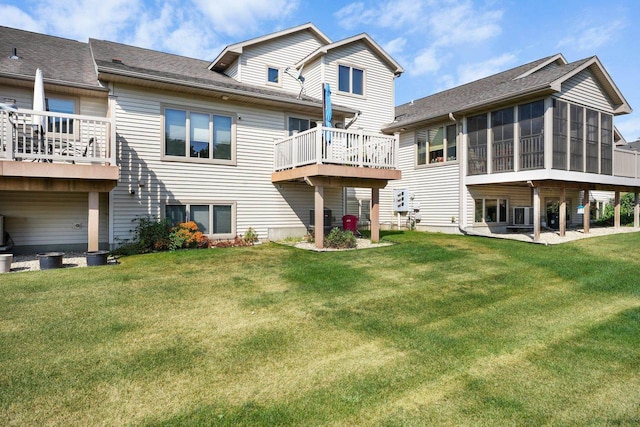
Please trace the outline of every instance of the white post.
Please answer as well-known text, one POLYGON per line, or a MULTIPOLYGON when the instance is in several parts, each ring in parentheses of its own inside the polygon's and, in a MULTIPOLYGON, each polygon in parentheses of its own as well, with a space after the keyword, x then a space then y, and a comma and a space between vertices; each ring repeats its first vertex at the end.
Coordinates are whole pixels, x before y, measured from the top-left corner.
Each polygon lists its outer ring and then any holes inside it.
POLYGON ((539 187, 533 187, 533 197, 534 219, 534 241, 537 242, 540 240, 540 200, 539 187))
POLYGON ((363 167, 364 161, 364 153, 363 130, 362 128, 358 128, 357 132, 358 136, 358 165, 359 167, 363 167))
POLYGON ((109 151, 106 153, 109 164, 115 166, 117 163, 116 157, 117 147, 116 117, 116 103, 117 97, 113 95, 109 95, 108 105, 109 111, 109 116, 110 120, 108 125, 109 137, 109 142, 106 148, 109 151))
POLYGON ((395 141, 394 142, 393 163, 391 166, 395 167, 393 168, 398 168, 399 146, 400 133, 396 132, 395 134, 394 132, 394 137, 395 141))
POLYGON ((323 141, 323 134, 322 130, 323 130, 322 122, 317 122, 316 139, 316 160, 317 164, 322 164, 323 162, 323 146, 324 142, 323 141))

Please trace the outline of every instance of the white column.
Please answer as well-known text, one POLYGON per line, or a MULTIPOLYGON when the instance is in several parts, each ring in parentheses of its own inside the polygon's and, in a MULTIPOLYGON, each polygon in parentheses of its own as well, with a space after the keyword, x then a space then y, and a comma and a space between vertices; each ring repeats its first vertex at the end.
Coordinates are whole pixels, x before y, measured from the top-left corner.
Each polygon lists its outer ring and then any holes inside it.
POLYGON ((589 234, 590 230, 590 194, 588 189, 585 189, 583 199, 583 222, 584 234, 589 234))
POLYGON ((559 228, 560 236, 563 237, 566 235, 566 191, 563 186, 560 190, 560 199, 559 222, 559 228))
POLYGON ((537 242, 540 240, 540 196, 538 187, 533 187, 533 198, 534 220, 534 241, 537 242))

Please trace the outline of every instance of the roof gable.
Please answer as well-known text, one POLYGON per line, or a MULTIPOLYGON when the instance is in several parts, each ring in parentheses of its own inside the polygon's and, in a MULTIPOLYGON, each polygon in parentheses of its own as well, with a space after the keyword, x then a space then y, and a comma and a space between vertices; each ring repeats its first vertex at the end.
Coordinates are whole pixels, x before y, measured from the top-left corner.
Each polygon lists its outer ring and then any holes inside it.
POLYGON ((397 61, 396 61, 366 33, 362 33, 333 43, 328 44, 318 49, 297 63, 295 68, 299 68, 306 63, 310 62, 326 54, 329 50, 337 49, 350 44, 362 41, 376 54, 380 57, 383 61, 396 75, 399 75, 405 71, 397 61))
POLYGON ((208 68, 215 71, 225 71, 243 52, 244 48, 254 45, 266 42, 295 33, 303 31, 309 31, 324 44, 330 44, 331 40, 312 23, 308 23, 280 31, 227 46, 210 64, 208 68))

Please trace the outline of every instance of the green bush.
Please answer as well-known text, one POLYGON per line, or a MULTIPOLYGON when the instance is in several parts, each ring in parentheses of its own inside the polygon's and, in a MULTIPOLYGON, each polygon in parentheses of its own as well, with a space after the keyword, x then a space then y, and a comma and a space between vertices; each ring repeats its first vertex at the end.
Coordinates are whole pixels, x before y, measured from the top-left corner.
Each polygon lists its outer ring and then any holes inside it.
MULTIPOLYGON (((634 217, 635 197, 634 193, 626 193, 621 198, 620 221, 622 225, 634 224, 634 217)), ((613 203, 609 203, 605 205, 603 215, 595 222, 598 224, 611 226, 614 224, 615 210, 613 203)))
POLYGON ((356 248, 357 244, 356 239, 354 235, 351 231, 344 231, 337 227, 332 229, 330 233, 326 236, 324 242, 324 246, 329 248, 342 249, 356 248))
POLYGON ((134 236, 132 240, 123 244, 113 252, 114 254, 127 255, 146 253, 157 251, 175 250, 182 248, 204 248, 209 247, 210 243, 208 238, 198 231, 197 224, 191 221, 174 226, 169 219, 160 219, 150 216, 144 216, 133 219, 136 224, 134 231, 134 236))

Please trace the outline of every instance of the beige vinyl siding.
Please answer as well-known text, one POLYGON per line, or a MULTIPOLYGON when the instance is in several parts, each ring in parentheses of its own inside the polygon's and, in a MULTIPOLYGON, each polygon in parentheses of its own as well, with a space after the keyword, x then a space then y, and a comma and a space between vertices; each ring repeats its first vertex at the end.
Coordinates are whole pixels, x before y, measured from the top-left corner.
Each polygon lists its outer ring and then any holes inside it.
POLYGON ((16 104, 18 108, 32 109, 33 100, 33 90, 31 89, 0 86, 0 102, 4 102, 3 100, 6 98, 16 100, 16 104))
MULTIPOLYGON (((360 111, 361 115, 353 126, 362 128, 371 131, 379 131, 384 125, 393 121, 395 112, 394 99, 394 74, 380 58, 370 50, 364 42, 359 41, 330 50, 325 57, 325 82, 330 83, 332 90, 332 103, 349 106, 360 111), (364 96, 345 94, 338 92, 338 68, 339 64, 350 66, 364 70, 364 96)), ((315 86, 312 93, 306 92, 312 96, 318 97, 315 86)))
MULTIPOLYGON (((284 137, 285 112, 254 108, 244 105, 225 103, 203 98, 183 98, 174 93, 142 91, 132 87, 116 86, 118 127, 121 176, 118 186, 113 190, 114 234, 117 239, 131 238, 132 220, 141 215, 161 216, 163 203, 173 202, 194 203, 236 203, 236 233, 243 234, 248 227, 253 227, 261 238, 265 238, 270 227, 304 227, 308 222, 308 211, 313 205, 313 188, 305 185, 271 184, 274 140, 284 137), (161 160, 162 128, 161 107, 163 103, 190 109, 201 109, 236 115, 236 153, 237 161, 235 166, 161 160)), ((326 205, 334 211, 341 210, 341 192, 337 189, 325 191, 326 205)))
POLYGON ((239 62, 240 61, 236 60, 226 69, 225 74, 237 80, 240 80, 239 71, 239 62))
POLYGON ((591 72, 587 69, 575 75, 562 84, 562 90, 558 97, 564 100, 593 108, 613 114, 613 107, 612 103, 591 72))
POLYGON ((320 47, 322 43, 309 31, 301 31, 251 46, 245 47, 240 59, 241 63, 241 75, 240 80, 245 83, 263 86, 272 86, 267 84, 267 66, 281 67, 281 75, 282 89, 291 92, 298 93, 300 89, 299 83, 292 77, 285 74, 284 69, 288 66, 292 67, 296 63, 320 47))
MULTIPOLYGON (((84 244, 88 244, 88 193, 64 192, 34 192, 2 191, 0 195, 0 215, 5 216, 5 229, 11 236, 17 246, 84 244)), ((99 201, 100 214, 99 219, 99 242, 104 243, 108 242, 108 193, 101 193, 99 201)))
MULTIPOLYGON (((419 228, 438 228, 457 227, 459 212, 459 162, 454 162, 419 168, 415 166, 415 132, 407 132, 400 135, 399 169, 402 170, 402 179, 397 181, 391 181, 381 196, 381 223, 397 224, 397 215, 393 210, 393 189, 405 189, 414 194, 413 203, 420 203, 421 220, 418 224, 419 228), (452 223, 452 217, 456 219, 452 223)), ((402 223, 404 226, 406 219, 406 214, 402 214, 402 223)))

